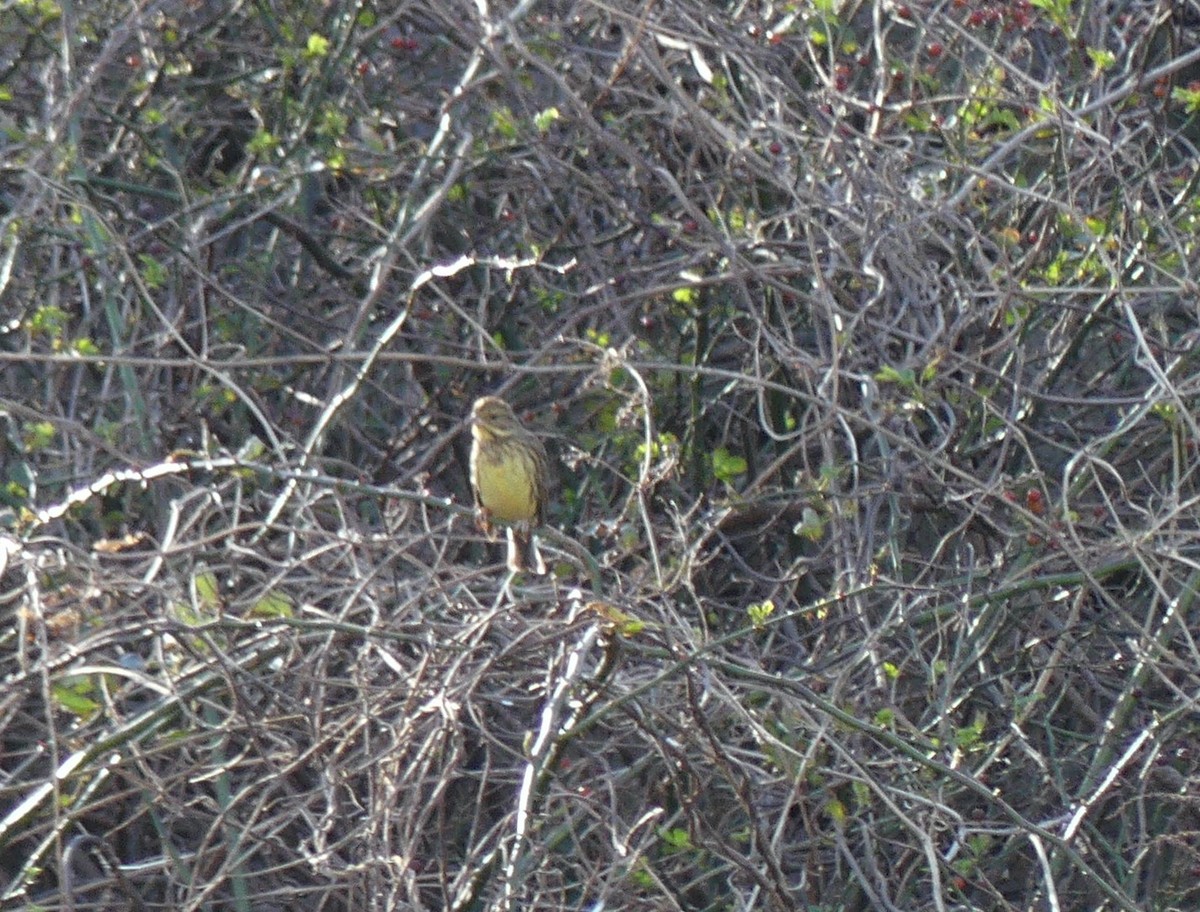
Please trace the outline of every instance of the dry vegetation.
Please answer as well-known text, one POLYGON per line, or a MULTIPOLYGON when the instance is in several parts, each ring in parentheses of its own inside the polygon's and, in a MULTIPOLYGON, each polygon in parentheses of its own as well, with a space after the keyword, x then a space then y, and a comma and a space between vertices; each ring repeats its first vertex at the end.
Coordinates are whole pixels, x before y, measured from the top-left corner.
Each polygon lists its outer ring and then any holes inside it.
POLYGON ((744 2, 625 0, 76 3, 0 2, 0 499, 0 907, 263 910, 1184 910, 1200 903, 1197 443, 1197 130, 1200 9, 1191 0, 1013 0, 744 2), (506 581, 499 550, 475 532, 467 507, 463 414, 481 392, 499 392, 549 438, 560 482, 546 543, 555 576, 506 581))

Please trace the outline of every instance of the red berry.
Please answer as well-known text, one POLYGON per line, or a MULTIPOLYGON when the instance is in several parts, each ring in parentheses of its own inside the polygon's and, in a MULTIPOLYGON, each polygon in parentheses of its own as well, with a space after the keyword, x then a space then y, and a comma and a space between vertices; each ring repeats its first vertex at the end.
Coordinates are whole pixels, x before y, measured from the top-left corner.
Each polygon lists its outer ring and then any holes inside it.
POLYGON ((927 47, 927 55, 935 59, 940 57, 944 52, 944 48, 942 44, 938 42, 932 42, 927 47))
POLYGON ((1045 500, 1041 491, 1035 488, 1029 488, 1026 494, 1026 505, 1030 512, 1036 515, 1042 515, 1045 511, 1045 500))

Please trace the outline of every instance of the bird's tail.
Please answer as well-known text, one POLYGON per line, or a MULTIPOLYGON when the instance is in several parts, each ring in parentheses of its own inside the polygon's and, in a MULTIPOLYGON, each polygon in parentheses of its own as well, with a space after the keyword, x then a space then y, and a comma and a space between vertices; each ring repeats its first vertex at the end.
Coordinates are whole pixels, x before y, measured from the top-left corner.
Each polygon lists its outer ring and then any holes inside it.
POLYGON ((539 549, 536 536, 527 528, 510 526, 507 530, 507 566, 510 571, 517 572, 527 570, 532 565, 536 574, 545 576, 547 569, 539 549))

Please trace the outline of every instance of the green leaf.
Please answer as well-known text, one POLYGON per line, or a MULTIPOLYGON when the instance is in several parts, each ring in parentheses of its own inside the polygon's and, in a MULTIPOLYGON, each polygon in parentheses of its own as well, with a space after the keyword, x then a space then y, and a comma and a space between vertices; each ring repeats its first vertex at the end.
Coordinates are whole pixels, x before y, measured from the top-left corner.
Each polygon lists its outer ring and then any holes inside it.
POLYGON ((732 454, 726 448, 717 448, 712 455, 713 470, 716 478, 730 484, 736 477, 745 473, 748 467, 746 459, 732 454))
POLYGON ((141 272, 143 281, 149 289, 158 289, 164 286, 169 275, 165 266, 152 256, 145 254, 139 254, 138 258, 141 265, 141 272))
POLYGON ((277 148, 278 144, 278 140, 268 131, 259 129, 253 136, 247 144, 247 150, 254 155, 267 154, 277 148))
POLYGON ((695 848, 686 829, 680 828, 665 828, 659 830, 659 835, 663 842, 671 849, 675 851, 692 850, 695 848))
POLYGON ((309 36, 304 53, 304 56, 309 59, 315 59, 322 58, 328 55, 330 44, 329 39, 321 35, 315 33, 309 36))
POLYGON ((875 373, 874 378, 878 383, 894 383, 909 389, 916 388, 916 381, 914 372, 907 368, 901 370, 886 364, 875 373))
POLYGON ((510 108, 503 106, 494 111, 492 115, 492 129, 503 138, 507 140, 514 140, 518 135, 518 129, 516 121, 510 108))
POLYGON ((1200 112, 1200 89, 1195 89, 1187 87, 1177 87, 1172 90, 1171 96, 1172 100, 1183 104, 1187 114, 1195 114, 1200 112))
POLYGON ((835 823, 840 826, 844 825, 849 815, 845 806, 839 799, 831 799, 825 806, 826 811, 835 823))
POLYGON ((559 110, 555 107, 549 107, 535 115, 534 120, 535 126, 540 133, 544 133, 548 131, 555 121, 559 120, 561 116, 559 110))
POLYGON ((85 677, 66 678, 52 685, 51 691, 53 699, 61 706, 69 712, 80 717, 89 717, 98 712, 101 706, 99 702, 88 695, 96 690, 90 679, 85 677))
POLYGON ((1106 49, 1088 47, 1086 51, 1093 64, 1098 71, 1104 71, 1110 69, 1116 62, 1116 57, 1114 53, 1106 49))
POLYGON ((774 612, 776 605, 769 599, 759 603, 754 603, 748 606, 747 612, 753 626, 757 630, 763 629, 767 620, 774 612))
POLYGON ((54 425, 48 421, 26 422, 22 427, 22 444, 26 452, 35 453, 45 449, 53 442, 55 435, 54 425))
POLYGON ((292 601, 287 596, 275 593, 269 593, 253 605, 249 612, 249 617, 266 618, 291 618, 295 614, 292 601))
POLYGON ((802 520, 793 527, 792 533, 815 542, 820 540, 824 534, 824 521, 814 508, 806 505, 802 511, 802 520))

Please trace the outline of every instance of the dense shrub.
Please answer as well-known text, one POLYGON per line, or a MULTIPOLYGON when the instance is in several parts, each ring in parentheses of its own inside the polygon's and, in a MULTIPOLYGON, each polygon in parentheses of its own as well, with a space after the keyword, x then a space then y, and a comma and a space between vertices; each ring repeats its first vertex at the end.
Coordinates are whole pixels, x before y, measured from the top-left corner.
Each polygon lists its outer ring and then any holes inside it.
POLYGON ((19 0, 0 16, 0 407, 4 478, 0 563, 0 904, 112 902, 171 909, 1184 909, 1196 906, 1196 612, 1197 292, 1197 3, 1040 0, 929 3, 537 2, 64 4, 19 0), (479 394, 500 393, 548 437, 560 481, 544 543, 555 574, 511 580, 470 518, 463 417, 479 394))

